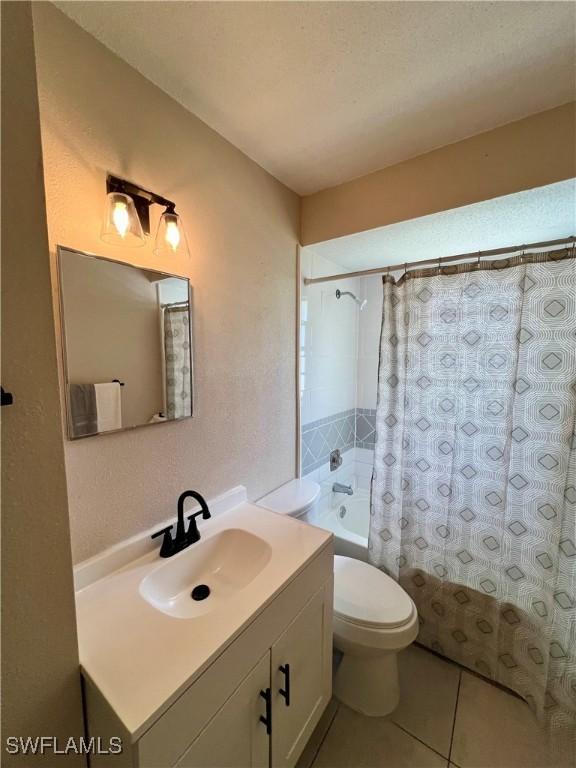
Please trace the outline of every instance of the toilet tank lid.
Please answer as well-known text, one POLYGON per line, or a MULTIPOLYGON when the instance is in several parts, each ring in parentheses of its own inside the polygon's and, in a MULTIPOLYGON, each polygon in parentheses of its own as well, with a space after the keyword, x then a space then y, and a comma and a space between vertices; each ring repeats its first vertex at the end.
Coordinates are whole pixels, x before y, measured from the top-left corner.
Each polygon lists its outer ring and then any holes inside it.
POLYGON ((257 503, 258 505, 279 513, 294 516, 298 516, 308 510, 318 498, 320 493, 320 486, 314 481, 303 478, 290 481, 269 494, 260 499, 257 503))

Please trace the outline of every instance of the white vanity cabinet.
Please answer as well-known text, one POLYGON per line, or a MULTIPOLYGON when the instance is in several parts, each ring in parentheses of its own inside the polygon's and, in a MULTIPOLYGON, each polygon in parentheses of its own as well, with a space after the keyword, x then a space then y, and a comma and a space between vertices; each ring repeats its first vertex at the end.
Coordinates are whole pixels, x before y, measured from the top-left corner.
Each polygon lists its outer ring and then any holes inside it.
POLYGON ((260 718, 265 716, 265 707, 261 692, 270 695, 270 653, 268 652, 261 660, 194 741, 176 765, 180 768, 265 768, 269 765, 270 753, 270 742, 266 726, 260 718))
POLYGON ((87 679, 85 689, 89 736, 108 738, 112 735, 122 735, 124 747, 122 755, 91 757, 91 766, 130 766, 134 768, 293 768, 331 697, 333 574, 333 550, 331 540, 284 587, 191 683, 176 699, 139 733, 132 734, 124 727, 98 689, 87 679))
POLYGON ((272 765, 276 768, 287 768, 295 764, 303 749, 313 728, 324 710, 331 696, 331 624, 330 629, 330 646, 327 653, 325 638, 326 622, 330 623, 332 605, 326 606, 326 599, 332 599, 331 591, 320 590, 300 612, 272 647, 271 653, 272 704, 273 727, 271 737, 272 765))
POLYGON ((324 662, 325 591, 321 589, 298 615, 270 650, 259 662, 192 744, 177 764, 178 768, 264 768, 271 765, 275 768, 286 768, 295 764, 302 751, 311 732, 328 702, 331 692, 330 679, 326 677, 327 666, 324 662))

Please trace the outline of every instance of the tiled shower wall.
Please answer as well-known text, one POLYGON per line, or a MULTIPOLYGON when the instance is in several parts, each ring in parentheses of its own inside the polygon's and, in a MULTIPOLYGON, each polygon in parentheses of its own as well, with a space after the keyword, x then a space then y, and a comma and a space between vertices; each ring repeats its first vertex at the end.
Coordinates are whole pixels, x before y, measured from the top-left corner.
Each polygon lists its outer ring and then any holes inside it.
POLYGON ((375 409, 354 408, 304 425, 302 429, 302 474, 304 475, 320 467, 328 462, 331 451, 338 449, 343 452, 354 447, 373 449, 375 437, 375 409))
MULTIPOLYGON (((301 424, 306 425, 329 418, 333 420, 342 413, 356 408, 358 341, 358 307, 347 295, 337 300, 336 290, 351 291, 359 295, 360 281, 353 278, 330 282, 303 286, 301 299, 300 360, 301 424)), ((317 255, 308 255, 303 261, 303 274, 315 277, 333 274, 342 271, 342 267, 317 255)))
MULTIPOLYGON (((380 332, 382 292, 380 277, 362 278, 357 277, 303 286, 301 301, 300 352, 300 380, 302 439, 302 474, 310 473, 328 462, 330 452, 337 448, 343 452, 355 447, 369 449, 374 449, 379 336, 380 332), (335 290, 351 291, 361 299, 367 299, 368 303, 363 312, 348 296, 336 300, 335 290)), ((323 257, 308 247, 302 250, 302 274, 309 277, 318 277, 343 272, 342 266, 323 257)))

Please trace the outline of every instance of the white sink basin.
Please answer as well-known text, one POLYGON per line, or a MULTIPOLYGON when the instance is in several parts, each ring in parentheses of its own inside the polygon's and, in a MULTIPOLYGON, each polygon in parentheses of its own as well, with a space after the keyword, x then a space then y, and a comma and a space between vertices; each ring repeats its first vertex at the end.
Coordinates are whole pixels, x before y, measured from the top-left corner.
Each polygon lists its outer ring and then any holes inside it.
POLYGON ((225 607, 228 601, 257 577, 270 560, 272 552, 270 545, 258 536, 242 529, 234 528, 223 530, 209 538, 192 545, 181 553, 171 558, 148 574, 140 583, 139 591, 143 598, 159 611, 177 618, 193 618, 225 607), (207 591, 204 587, 209 587, 209 594, 205 596, 207 591), (196 599, 192 597, 193 589, 196 599))

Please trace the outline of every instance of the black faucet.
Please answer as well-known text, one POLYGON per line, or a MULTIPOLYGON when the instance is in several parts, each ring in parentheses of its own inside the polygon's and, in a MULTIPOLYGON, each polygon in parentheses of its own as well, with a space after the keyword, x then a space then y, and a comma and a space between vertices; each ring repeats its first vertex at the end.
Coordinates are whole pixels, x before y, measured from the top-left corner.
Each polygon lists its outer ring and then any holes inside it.
POLYGON ((210 519, 211 515, 206 502, 201 494, 192 490, 187 490, 182 493, 178 500, 178 518, 176 528, 176 534, 173 539, 172 534, 173 524, 160 530, 153 534, 151 538, 155 538, 163 534, 163 539, 160 551, 160 557, 167 558, 172 556, 183 550, 200 539, 200 535, 196 521, 197 516, 201 515, 204 520, 210 519), (193 498, 199 502, 201 510, 188 516, 189 525, 186 530, 184 519, 184 500, 189 497, 193 498))

